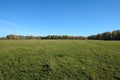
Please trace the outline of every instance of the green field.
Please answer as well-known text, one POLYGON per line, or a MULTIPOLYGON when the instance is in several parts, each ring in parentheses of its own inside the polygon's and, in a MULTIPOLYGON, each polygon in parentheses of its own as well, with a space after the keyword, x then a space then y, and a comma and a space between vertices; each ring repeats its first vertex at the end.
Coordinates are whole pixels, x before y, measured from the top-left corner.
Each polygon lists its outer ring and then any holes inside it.
POLYGON ((120 42, 118 41, 106 41, 78 40, 1 40, 0 43, 0 80, 120 80, 120 42))

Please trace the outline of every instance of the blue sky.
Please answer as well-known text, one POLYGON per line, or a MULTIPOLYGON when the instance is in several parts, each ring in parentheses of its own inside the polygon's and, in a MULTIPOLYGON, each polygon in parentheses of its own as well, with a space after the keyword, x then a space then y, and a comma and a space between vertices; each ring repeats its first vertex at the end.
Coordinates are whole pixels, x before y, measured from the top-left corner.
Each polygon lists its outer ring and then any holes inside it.
POLYGON ((79 35, 86 36, 103 32, 108 31, 112 31, 118 29, 120 29, 120 0, 0 0, 0 36, 4 36, 8 34, 27 35, 32 35, 36 36, 41 35, 45 36, 48 35, 75 35, 75 36, 79 35))

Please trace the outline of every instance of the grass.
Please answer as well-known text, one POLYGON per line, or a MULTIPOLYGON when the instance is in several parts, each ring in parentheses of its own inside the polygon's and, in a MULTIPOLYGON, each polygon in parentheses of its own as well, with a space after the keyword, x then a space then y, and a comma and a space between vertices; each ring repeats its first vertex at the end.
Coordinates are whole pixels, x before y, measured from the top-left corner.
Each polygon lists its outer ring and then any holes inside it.
POLYGON ((120 42, 118 41, 102 41, 82 40, 5 40, 1 40, 0 43, 0 80, 120 80, 120 42))

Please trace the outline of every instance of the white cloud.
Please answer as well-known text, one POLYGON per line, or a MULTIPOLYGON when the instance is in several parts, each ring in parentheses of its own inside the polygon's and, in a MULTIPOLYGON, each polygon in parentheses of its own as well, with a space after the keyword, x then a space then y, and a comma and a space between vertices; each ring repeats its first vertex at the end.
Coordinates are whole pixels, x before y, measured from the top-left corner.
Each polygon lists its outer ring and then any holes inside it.
POLYGON ((18 29, 18 25, 10 22, 8 22, 4 20, 0 20, 0 23, 4 23, 9 25, 17 29, 18 29))

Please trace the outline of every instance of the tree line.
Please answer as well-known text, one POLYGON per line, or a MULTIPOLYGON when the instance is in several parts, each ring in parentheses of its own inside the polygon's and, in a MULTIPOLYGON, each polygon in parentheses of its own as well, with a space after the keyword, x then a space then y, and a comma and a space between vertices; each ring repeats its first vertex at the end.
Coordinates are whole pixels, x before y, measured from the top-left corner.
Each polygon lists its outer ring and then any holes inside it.
POLYGON ((40 39, 38 40, 45 39, 76 39, 83 40, 87 39, 87 37, 79 36, 72 36, 64 35, 58 36, 60 35, 55 35, 41 36, 25 36, 19 35, 10 34, 10 35, 5 36, 7 37, 1 37, 0 39, 3 40, 22 40, 35 39, 40 39))
POLYGON ((105 32, 100 34, 88 36, 88 39, 93 40, 120 40, 120 30, 114 30, 116 31, 109 32, 105 32))
POLYGON ((45 39, 71 39, 84 40, 88 39, 89 40, 120 40, 120 30, 114 30, 116 31, 108 32, 104 32, 99 34, 93 35, 87 36, 89 37, 79 36, 75 36, 61 35, 55 35, 41 36, 26 36, 18 35, 10 34, 5 37, 1 37, 0 40, 22 40, 35 39, 40 39, 38 40, 45 39))

